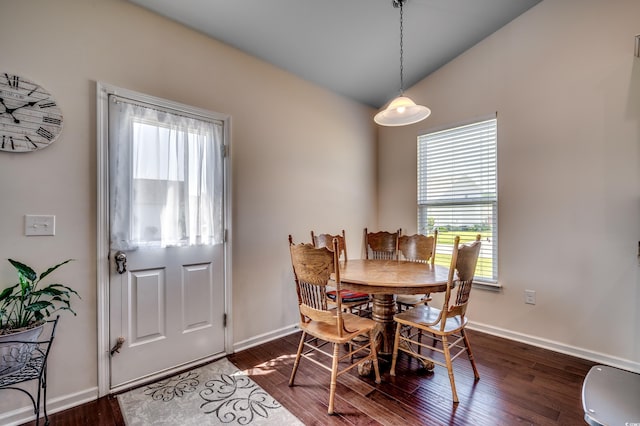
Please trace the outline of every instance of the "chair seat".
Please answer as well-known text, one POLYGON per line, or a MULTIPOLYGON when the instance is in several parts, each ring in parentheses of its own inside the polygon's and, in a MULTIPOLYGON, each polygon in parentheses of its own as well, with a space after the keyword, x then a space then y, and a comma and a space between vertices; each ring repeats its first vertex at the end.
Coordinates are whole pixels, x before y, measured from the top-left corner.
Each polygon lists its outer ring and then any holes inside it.
POLYGON ((421 303, 425 297, 424 294, 408 295, 400 294, 396 296, 396 302, 401 303, 407 305, 415 305, 421 303))
MULTIPOLYGON (((439 322, 433 325, 426 325, 432 323, 437 320, 441 310, 427 305, 419 305, 414 308, 395 315, 394 320, 402 324, 421 328, 437 334, 442 334, 439 322)), ((460 320, 460 316, 447 318, 445 326, 444 333, 449 334, 461 329, 467 324, 467 319, 465 316, 463 321, 460 320)))
MULTIPOLYGON (((352 290, 341 289, 340 291, 341 301, 344 303, 363 302, 371 300, 369 294, 360 292, 350 291, 352 290)), ((332 290, 327 292, 327 297, 333 301, 336 301, 336 290, 332 290)))
POLYGON ((376 323, 371 319, 344 312, 342 316, 344 324, 344 328, 349 331, 344 331, 342 336, 339 336, 335 325, 316 321, 312 321, 308 323, 300 323, 300 329, 314 336, 333 343, 346 343, 358 336, 367 333, 374 328, 376 323))

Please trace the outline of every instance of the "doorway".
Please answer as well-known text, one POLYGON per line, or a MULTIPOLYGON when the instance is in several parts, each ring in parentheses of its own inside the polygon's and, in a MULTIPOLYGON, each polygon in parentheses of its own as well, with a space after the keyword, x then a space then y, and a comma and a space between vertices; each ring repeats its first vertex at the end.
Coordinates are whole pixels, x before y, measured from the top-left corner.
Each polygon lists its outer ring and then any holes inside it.
POLYGON ((181 369, 223 356, 231 350, 231 339, 227 322, 230 308, 228 219, 228 138, 230 117, 170 101, 99 83, 98 88, 98 268, 99 306, 99 396, 164 376, 181 369))

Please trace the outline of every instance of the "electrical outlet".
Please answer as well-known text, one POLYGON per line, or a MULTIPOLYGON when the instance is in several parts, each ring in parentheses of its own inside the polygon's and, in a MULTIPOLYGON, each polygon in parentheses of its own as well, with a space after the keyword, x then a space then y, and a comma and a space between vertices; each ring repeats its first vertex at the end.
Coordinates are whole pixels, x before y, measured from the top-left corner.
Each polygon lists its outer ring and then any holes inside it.
POLYGON ((533 290, 525 290, 524 293, 524 301, 526 304, 530 304, 535 305, 536 303, 536 292, 533 290))

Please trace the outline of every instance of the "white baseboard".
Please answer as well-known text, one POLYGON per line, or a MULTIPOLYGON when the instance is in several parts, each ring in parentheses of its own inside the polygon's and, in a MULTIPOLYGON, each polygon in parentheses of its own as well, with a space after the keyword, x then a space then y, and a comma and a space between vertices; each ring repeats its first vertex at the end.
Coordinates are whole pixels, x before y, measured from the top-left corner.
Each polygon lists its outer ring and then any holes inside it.
POLYGON ((297 323, 267 333, 261 334, 245 340, 235 343, 233 347, 234 352, 245 350, 250 348, 294 333, 300 330, 297 323))
MULTIPOLYGON (((635 372, 640 373, 640 363, 625 359, 601 353, 587 350, 581 348, 550 340, 508 330, 480 323, 470 321, 468 325, 469 329, 475 330, 500 337, 528 344, 560 353, 635 372)), ((259 335, 234 344, 234 352, 238 352, 299 331, 297 323, 289 326, 270 332, 259 335)))
MULTIPOLYGON (((534 346, 623 369, 640 373, 640 363, 601 353, 595 352, 553 341, 484 324, 473 322, 469 322, 468 328, 500 337, 528 344, 534 346)), ((94 387, 83 391, 48 400, 47 406, 49 414, 65 410, 98 399, 98 388, 94 387)), ((234 344, 233 348, 235 352, 241 351, 294 333, 299 331, 298 325, 294 324, 271 332, 261 334, 234 344)), ((29 405, 18 409, 0 414, 0 425, 15 426, 20 425, 35 419, 32 406, 29 405)))
MULTIPOLYGON (((98 399, 98 388, 94 387, 86 390, 56 398, 48 398, 47 405, 47 411, 49 415, 98 399)), ((240 342, 235 343, 233 346, 234 351, 241 351, 299 331, 298 325, 294 324, 289 326, 253 337, 240 342)), ((7 426, 17 426, 35 420, 35 416, 33 413, 33 406, 30 404, 14 410, 0 413, 0 425, 7 426)), ((43 419, 44 413, 39 417, 43 419)), ((4 392, 11 392, 11 390, 3 391, 4 392)), ((28 397, 24 397, 28 402, 28 397)))
MULTIPOLYGON (((47 414, 49 415, 98 399, 98 389, 95 387, 89 389, 55 398, 48 398, 47 403, 47 414)), ((18 409, 2 413, 0 413, 0 425, 17 426, 35 420, 35 416, 33 413, 33 406, 31 404, 18 409)), ((44 424, 44 412, 41 406, 40 420, 44 424)), ((28 396, 24 398, 28 401, 28 396)), ((8 390, 3 392, 12 391, 8 390)))
POLYGON ((468 327, 470 329, 480 331, 489 334, 524 343, 561 353, 626 370, 640 373, 640 363, 625 359, 601 353, 595 352, 553 341, 529 335, 470 321, 468 327))

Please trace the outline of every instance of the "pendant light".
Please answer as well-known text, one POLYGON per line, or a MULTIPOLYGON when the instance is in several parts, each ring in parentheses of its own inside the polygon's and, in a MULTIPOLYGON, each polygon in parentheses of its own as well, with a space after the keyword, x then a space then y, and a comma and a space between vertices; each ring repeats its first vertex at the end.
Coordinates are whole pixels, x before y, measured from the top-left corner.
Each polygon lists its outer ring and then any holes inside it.
POLYGON ((392 0, 393 7, 400 9, 400 95, 391 101, 387 107, 375 115, 374 120, 377 124, 384 126, 401 126, 415 123, 425 119, 431 114, 431 110, 425 106, 417 105, 409 98, 404 95, 403 66, 403 5, 408 0, 392 0))

